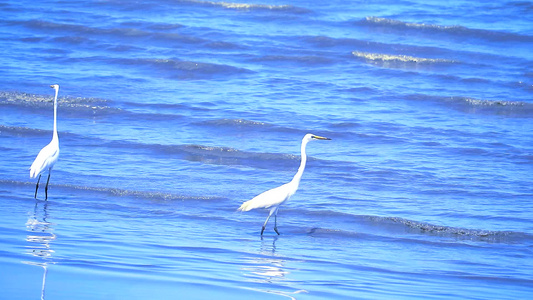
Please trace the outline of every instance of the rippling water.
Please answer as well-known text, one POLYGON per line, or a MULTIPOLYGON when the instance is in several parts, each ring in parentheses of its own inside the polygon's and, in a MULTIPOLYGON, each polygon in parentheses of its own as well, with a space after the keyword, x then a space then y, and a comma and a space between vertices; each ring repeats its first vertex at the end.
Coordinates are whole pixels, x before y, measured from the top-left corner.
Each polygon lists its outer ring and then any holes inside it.
POLYGON ((75 299, 262 298, 328 299, 333 298, 427 298, 524 299, 533 296, 533 72, 533 4, 525 1, 497 1, 492 3, 404 1, 331 1, 324 3, 269 1, 230 2, 183 0, 22 2, 0 1, 0 141, 1 165, 0 286, 8 299, 75 299), (261 239, 259 233, 267 211, 236 212, 242 202, 290 180, 299 166, 301 138, 309 132, 333 139, 308 144, 309 160, 298 193, 280 209, 277 236, 270 223, 261 239), (35 181, 29 179, 29 165, 52 136, 53 92, 48 85, 59 83, 58 124, 61 154, 51 176, 48 201, 44 201, 44 190, 34 200, 35 181))

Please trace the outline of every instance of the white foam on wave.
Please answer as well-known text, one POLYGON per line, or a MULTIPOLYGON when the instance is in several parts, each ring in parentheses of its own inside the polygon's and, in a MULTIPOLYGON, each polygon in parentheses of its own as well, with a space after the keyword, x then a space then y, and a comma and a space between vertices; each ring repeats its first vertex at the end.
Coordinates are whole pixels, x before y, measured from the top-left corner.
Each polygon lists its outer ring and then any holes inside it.
POLYGON ((296 7, 291 5, 278 5, 256 4, 243 3, 227 2, 205 1, 195 0, 182 1, 187 2, 195 4, 199 4, 222 7, 227 9, 244 10, 252 10, 254 9, 267 10, 286 11, 300 13, 305 13, 310 11, 303 8, 296 7))
POLYGON ((372 61, 393 62, 416 63, 456 63, 456 61, 452 60, 445 59, 423 58, 411 56, 403 55, 397 55, 374 53, 363 52, 357 51, 353 51, 352 54, 357 57, 367 59, 365 60, 372 61))
POLYGON ((445 31, 446 30, 466 29, 465 27, 456 25, 449 26, 420 23, 406 22, 397 20, 377 17, 366 17, 365 20, 366 22, 375 24, 395 26, 400 26, 409 28, 424 29, 432 29, 445 31))
POLYGON ((444 25, 408 22, 392 19, 369 16, 359 22, 360 24, 378 27, 395 29, 404 31, 406 30, 433 33, 443 33, 455 35, 473 37, 477 39, 480 38, 496 41, 513 41, 532 42, 533 36, 503 31, 489 30, 481 28, 470 28, 459 25, 444 25))
MULTIPOLYGON (((53 99, 53 95, 42 95, 19 92, 14 92, 0 91, 0 104, 41 107, 42 106, 49 106, 53 99)), ((106 105, 108 101, 103 99, 82 97, 60 96, 58 99, 58 105, 63 107, 76 108, 84 108, 94 110, 121 110, 118 108, 112 108, 106 105)))

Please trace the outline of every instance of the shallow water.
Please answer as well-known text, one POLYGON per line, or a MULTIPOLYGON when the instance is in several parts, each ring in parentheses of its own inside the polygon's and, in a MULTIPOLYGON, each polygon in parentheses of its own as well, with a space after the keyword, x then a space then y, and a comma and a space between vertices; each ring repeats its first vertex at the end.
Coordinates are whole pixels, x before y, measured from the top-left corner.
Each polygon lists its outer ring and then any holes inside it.
POLYGON ((454 1, 443 4, 406 1, 305 3, 272 2, 151 1, 41 2, 1 2, 0 131, 1 199, 0 256, 2 271, 0 286, 9 299, 104 299, 232 298, 462 298, 505 299, 530 298, 533 293, 533 191, 532 184, 533 158, 532 5, 527 2, 500 1, 488 4, 454 1), (301 138, 309 132, 333 139, 308 144, 309 161, 298 191, 279 211, 279 237, 269 223, 262 239, 259 233, 267 211, 236 212, 241 203, 264 191, 290 181, 299 165, 301 138), (58 118, 61 153, 51 177, 48 201, 44 201, 44 190, 34 200, 35 181, 28 178, 28 169, 39 150, 51 140, 53 83, 60 84, 58 118))

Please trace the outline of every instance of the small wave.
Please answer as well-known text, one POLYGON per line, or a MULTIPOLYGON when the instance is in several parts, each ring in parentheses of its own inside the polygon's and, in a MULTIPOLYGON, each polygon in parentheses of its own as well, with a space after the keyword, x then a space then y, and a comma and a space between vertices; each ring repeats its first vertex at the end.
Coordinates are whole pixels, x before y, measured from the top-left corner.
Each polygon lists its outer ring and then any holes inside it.
MULTIPOLYGON (((301 156, 297 155, 278 153, 263 153, 242 151, 234 148, 192 144, 182 145, 168 145, 140 143, 125 141, 107 141, 95 140, 95 144, 103 147, 127 149, 135 149, 137 152, 143 150, 155 153, 161 155, 167 155, 176 158, 208 164, 236 166, 245 166, 263 169, 270 169, 274 168, 285 169, 295 169, 301 156)), ((309 160, 316 160, 310 156, 309 160)))
POLYGON ((533 237, 527 233, 510 231, 498 231, 478 229, 472 229, 438 225, 410 220, 398 217, 368 217, 373 221, 378 223, 387 225, 396 224, 400 227, 422 233, 443 236, 458 237, 473 238, 486 241, 495 242, 510 242, 524 240, 524 239, 531 240, 533 237))
MULTIPOLYGON (((117 197, 132 197, 143 198, 153 200, 176 201, 214 201, 224 199, 224 198, 213 196, 200 196, 182 195, 156 191, 149 191, 131 190, 107 187, 84 186, 68 184, 55 184, 55 188, 61 188, 73 190, 93 192, 106 194, 117 197)), ((24 186, 30 185, 34 187, 35 183, 0 179, 0 185, 13 186, 11 185, 24 186)))
POLYGON ((62 43, 71 44, 77 45, 85 43, 89 41, 87 38, 79 36, 66 36, 62 37, 53 38, 54 42, 62 43))
POLYGON ((79 186, 66 184, 60 185, 55 185, 58 187, 95 192, 105 193, 113 196, 122 197, 132 196, 135 197, 148 199, 153 200, 176 201, 186 201, 190 200, 199 201, 210 201, 222 199, 220 197, 198 196, 192 196, 180 195, 169 193, 148 191, 130 190, 114 188, 104 187, 97 187, 79 186))
POLYGON ((371 61, 394 62, 420 63, 454 63, 457 62, 453 60, 441 59, 422 58, 403 55, 392 55, 386 54, 370 53, 355 51, 353 51, 352 54, 357 57, 364 58, 371 61))
POLYGON ((272 168, 272 161, 278 161, 279 165, 283 165, 283 162, 292 162, 300 160, 300 156, 288 154, 274 153, 261 153, 241 151, 240 150, 228 147, 218 147, 198 145, 185 145, 180 147, 183 152, 190 157, 197 158, 193 160, 199 160, 210 163, 216 162, 217 164, 234 165, 247 165, 262 166, 268 168, 272 168))
MULTIPOLYGON (((308 131, 295 128, 291 127, 287 127, 276 125, 271 124, 263 122, 243 119, 216 119, 212 120, 197 122, 194 123, 195 125, 206 126, 214 128, 218 128, 223 127, 228 129, 231 128, 237 128, 241 130, 249 129, 254 131, 254 133, 257 133, 257 130, 266 130, 270 133, 276 132, 284 134, 288 133, 297 135, 298 136, 302 136, 308 133, 308 131)), ((327 136, 331 136, 333 134, 327 134, 327 136)))
POLYGON ((195 79, 208 77, 216 75, 236 75, 248 73, 253 73, 253 71, 246 69, 227 65, 188 61, 183 61, 175 59, 169 59, 142 58, 138 59, 121 59, 114 61, 122 64, 129 65, 144 66, 156 68, 161 71, 164 71, 170 78, 189 79, 195 79))
POLYGON ((309 65, 330 64, 333 62, 331 59, 323 57, 317 56, 295 56, 273 55, 269 55, 251 59, 252 62, 261 62, 259 63, 268 62, 275 62, 273 63, 285 62, 301 64, 309 65))
POLYGON ((215 120, 211 120, 202 122, 202 124, 217 126, 225 126, 246 127, 272 127, 272 125, 267 123, 262 122, 243 119, 219 119, 215 120))
MULTIPOLYGON (((185 160, 205 163, 207 164, 249 166, 264 169, 278 168, 283 170, 288 169, 294 169, 300 159, 299 155, 279 153, 267 153, 242 151, 234 148, 192 144, 180 145, 173 145, 151 144, 120 140, 108 140, 66 132, 62 132, 61 136, 69 135, 70 139, 78 141, 85 145, 90 145, 93 147, 100 147, 116 149, 127 149, 138 152, 143 151, 185 160)), ((0 135, 38 136, 49 135, 51 131, 21 127, 16 127, 0 125, 0 135)), ((308 160, 318 160, 310 156, 308 160)), ((251 125, 254 126, 263 126, 261 125, 251 125)))
POLYGON ((334 38, 327 36, 304 36, 299 38, 304 42, 310 44, 314 47, 328 48, 333 47, 342 47, 363 48, 367 48, 372 49, 379 48, 381 49, 387 46, 387 44, 360 39, 346 38, 334 38))
POLYGON ((319 228, 315 227, 316 228, 311 228, 305 233, 308 235, 315 237, 332 237, 332 236, 344 238, 358 238, 362 236, 363 234, 361 233, 336 229, 319 228))
POLYGON ((469 113, 486 113, 509 116, 510 117, 533 117, 533 104, 519 101, 497 100, 486 100, 467 97, 451 97, 447 98, 444 98, 443 101, 452 105, 452 107, 456 108, 469 113))
POLYGON ((185 27, 184 25, 172 23, 173 24, 165 23, 155 23, 133 22, 130 22, 122 24, 125 25, 136 27, 145 26, 147 26, 145 27, 151 30, 162 31, 166 31, 179 29, 185 27))
POLYGON ((231 9, 245 11, 275 11, 291 13, 296 14, 304 14, 312 12, 305 8, 288 5, 277 5, 255 4, 242 3, 226 2, 204 1, 198 0, 181 0, 180 3, 186 3, 207 6, 217 7, 221 7, 227 9, 231 9))
POLYGON ((352 54, 356 57, 363 59, 368 63, 369 63, 383 67, 411 67, 423 65, 438 64, 448 64, 457 63, 457 61, 444 59, 424 58, 410 56, 404 55, 394 55, 386 54, 370 53, 357 51, 353 51, 352 54))
POLYGON ((392 19, 369 16, 362 20, 357 22, 357 24, 374 27, 387 28, 400 31, 405 34, 406 31, 414 31, 424 33, 438 33, 449 34, 455 36, 461 36, 477 38, 481 38, 494 41, 512 41, 529 42, 533 41, 533 36, 523 35, 514 33, 495 31, 480 29, 473 29, 458 25, 454 25, 450 26, 430 24, 408 22, 392 19))
POLYGON ((234 148, 226 147, 215 147, 211 146, 195 145, 187 145, 183 147, 185 148, 183 149, 191 150, 195 152, 197 151, 204 152, 210 152, 222 154, 223 153, 239 153, 240 151, 234 148))
POLYGON ((0 125, 0 135, 7 134, 11 136, 42 136, 44 135, 49 136, 50 131, 30 128, 24 127, 16 127, 10 126, 0 125))
POLYGON ((363 126, 359 123, 353 122, 341 122, 337 123, 334 123, 330 124, 330 127, 337 129, 353 129, 362 127, 363 126))
MULTIPOLYGON (((462 97, 459 98, 459 99, 469 104, 476 106, 502 106, 519 107, 524 106, 528 103, 523 102, 515 101, 489 100, 482 100, 470 98, 462 97)), ((452 96, 452 101, 455 100, 454 96, 453 98, 452 96)))
POLYGON ((57 23, 48 21, 40 20, 30 20, 28 21, 21 21, 21 24, 27 26, 31 28, 38 29, 60 31, 74 32, 80 34, 106 35, 115 35, 135 37, 142 37, 150 35, 150 32, 145 31, 134 28, 112 28, 106 29, 102 28, 90 27, 82 25, 76 25, 64 23, 57 23))
MULTIPOLYGON (((103 99, 95 98, 76 97, 64 96, 62 97, 58 97, 58 105, 63 111, 65 114, 65 109, 69 112, 80 111, 80 110, 84 112, 91 111, 91 116, 94 116, 97 112, 98 114, 105 113, 116 113, 121 109, 108 106, 108 101, 103 99)), ((0 105, 37 108, 51 107, 51 103, 54 97, 49 95, 48 96, 18 92, 12 92, 0 91, 0 105)))
MULTIPOLYGON (((522 242, 526 241, 533 242, 533 235, 524 232, 510 231, 501 231, 478 229, 473 229, 431 224, 426 222, 421 222, 398 217, 390 217, 366 215, 355 215, 347 213, 328 211, 305 211, 297 213, 311 215, 315 215, 321 218, 331 218, 341 222, 352 223, 357 223, 360 225, 364 225, 372 231, 377 230, 394 233, 425 234, 462 239, 476 240, 490 242, 500 242, 505 243, 522 242)), ((322 234, 330 233, 345 235, 343 236, 351 235, 356 236, 357 234, 351 231, 316 229, 310 233, 320 232, 322 234)))
POLYGON ((365 18, 361 23, 374 24, 385 26, 405 28, 412 28, 428 30, 446 31, 455 30, 464 30, 468 28, 456 25, 450 26, 437 25, 420 23, 415 23, 405 22, 397 20, 392 19, 384 18, 370 16, 365 18))
POLYGON ((490 100, 478 99, 470 97, 452 97, 436 96, 420 94, 407 95, 406 100, 423 101, 431 101, 443 104, 450 108, 473 114, 480 113, 502 115, 509 117, 533 117, 533 103, 531 103, 520 101, 498 100, 490 100))
POLYGON ((512 1, 506 4, 507 5, 521 9, 524 13, 532 12, 533 10, 533 3, 529 1, 512 1))
MULTIPOLYGON (((168 32, 169 28, 177 28, 171 24, 166 27, 161 26, 147 26, 143 29, 134 27, 121 27, 107 28, 93 27, 82 25, 63 23, 58 23, 40 20, 30 20, 28 21, 20 21, 19 24, 35 29, 48 31, 61 32, 69 35, 65 36, 54 37, 54 41, 72 44, 89 43, 101 43, 102 36, 109 36, 116 37, 120 39, 127 39, 132 38, 136 39, 143 38, 155 42, 163 42, 167 47, 169 43, 186 44, 202 44, 208 47, 218 49, 234 49, 241 48, 240 46, 229 42, 221 41, 214 41, 173 32, 168 32), (89 40, 91 36, 95 40, 89 40)), ((130 23, 132 24, 125 23, 125 25, 136 26, 141 26, 140 24, 130 23)), ((113 47, 131 47, 133 46, 116 45, 113 47)))

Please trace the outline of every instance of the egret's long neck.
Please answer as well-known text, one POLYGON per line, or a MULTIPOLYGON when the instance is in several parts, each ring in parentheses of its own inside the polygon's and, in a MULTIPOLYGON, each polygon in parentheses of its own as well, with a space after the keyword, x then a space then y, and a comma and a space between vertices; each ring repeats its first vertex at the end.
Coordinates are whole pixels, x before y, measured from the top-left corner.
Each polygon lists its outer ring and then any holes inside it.
POLYGON ((301 162, 297 172, 291 182, 296 184, 298 186, 299 184, 305 168, 307 159, 306 152, 306 146, 308 142, 309 141, 304 140, 303 142, 302 140, 301 151, 301 162))
POLYGON ((58 89, 55 90, 54 107, 54 115, 53 132, 53 139, 58 140, 57 127, 57 105, 58 89))

